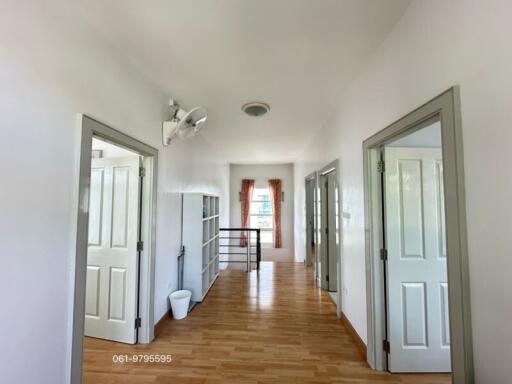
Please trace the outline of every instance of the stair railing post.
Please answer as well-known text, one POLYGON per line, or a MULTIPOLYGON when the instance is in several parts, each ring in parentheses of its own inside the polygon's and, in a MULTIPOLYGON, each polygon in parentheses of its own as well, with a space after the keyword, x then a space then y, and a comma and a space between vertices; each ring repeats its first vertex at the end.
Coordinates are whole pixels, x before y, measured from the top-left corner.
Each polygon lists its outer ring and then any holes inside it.
POLYGON ((256 234, 257 237, 256 242, 256 252, 257 270, 261 269, 260 268, 261 254, 261 242, 260 233, 260 229, 257 229, 256 234))
POLYGON ((250 272, 250 259, 251 251, 250 253, 251 245, 251 231, 247 230, 247 272, 250 272))

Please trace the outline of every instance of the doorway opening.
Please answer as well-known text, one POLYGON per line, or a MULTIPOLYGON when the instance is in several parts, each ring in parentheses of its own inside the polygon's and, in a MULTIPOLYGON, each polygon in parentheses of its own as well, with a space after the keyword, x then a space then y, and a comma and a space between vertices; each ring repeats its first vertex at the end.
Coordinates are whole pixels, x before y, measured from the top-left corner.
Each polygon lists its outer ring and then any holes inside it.
POLYGON ((144 199, 142 186, 144 177, 143 156, 135 152, 93 137, 92 144, 91 173, 90 180, 88 242, 84 336, 132 344, 138 343, 140 322, 140 259, 143 248, 141 225, 142 203, 144 199))
POLYGON ((339 284, 340 282, 340 215, 340 191, 338 179, 339 175, 338 161, 336 160, 320 170, 318 173, 319 195, 319 217, 318 221, 319 227, 318 235, 319 239, 320 251, 319 263, 318 267, 320 278, 320 284, 321 288, 327 291, 336 304, 338 316, 341 314, 341 305, 339 284))
POLYGON ((157 150, 86 116, 80 116, 82 135, 80 161, 79 198, 77 229, 77 248, 75 264, 75 290, 71 368, 71 383, 82 383, 83 350, 85 346, 96 338, 129 344, 148 343, 154 338, 154 275, 156 196, 157 150))
POLYGON ((446 382, 471 383, 473 379, 469 294, 465 229, 463 164, 461 130, 458 114, 458 91, 451 89, 364 142, 367 280, 368 336, 367 360, 373 368, 400 373, 446 373, 446 382))
POLYGON ((305 178, 305 201, 306 241, 305 266, 314 266, 314 271, 315 281, 319 281, 319 277, 317 267, 317 263, 318 243, 317 239, 318 235, 317 214, 318 201, 317 197, 318 193, 317 182, 317 176, 316 172, 314 172, 305 178))
POLYGON ((448 297, 443 170, 443 161, 441 147, 441 130, 439 118, 435 117, 428 125, 384 145, 381 149, 380 173, 382 182, 383 219, 383 261, 386 310, 387 338, 389 349, 387 356, 387 364, 389 372, 451 372, 448 297))

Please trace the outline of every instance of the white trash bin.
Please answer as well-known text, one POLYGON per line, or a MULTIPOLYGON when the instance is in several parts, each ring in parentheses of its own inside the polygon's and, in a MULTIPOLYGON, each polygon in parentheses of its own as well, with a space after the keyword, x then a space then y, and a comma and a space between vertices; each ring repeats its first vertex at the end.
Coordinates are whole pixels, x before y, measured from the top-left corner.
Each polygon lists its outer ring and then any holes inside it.
POLYGON ((191 297, 191 292, 187 290, 179 290, 174 292, 169 295, 173 316, 175 320, 183 319, 187 317, 189 305, 191 297))

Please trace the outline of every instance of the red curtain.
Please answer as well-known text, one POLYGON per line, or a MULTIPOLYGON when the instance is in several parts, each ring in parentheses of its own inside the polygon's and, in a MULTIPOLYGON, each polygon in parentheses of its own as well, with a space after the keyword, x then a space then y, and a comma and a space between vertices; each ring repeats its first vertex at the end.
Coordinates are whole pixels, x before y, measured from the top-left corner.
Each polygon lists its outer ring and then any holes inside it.
POLYGON ((272 203, 274 222, 274 248, 282 248, 281 222, 281 205, 282 187, 282 183, 280 179, 273 179, 269 181, 269 185, 272 203))
MULTIPOLYGON (((251 204, 255 181, 250 179, 243 179, 241 189, 241 228, 249 228, 249 220, 250 206, 251 204)), ((247 247, 247 238, 246 234, 243 230, 241 233, 240 244, 241 247, 247 247)))

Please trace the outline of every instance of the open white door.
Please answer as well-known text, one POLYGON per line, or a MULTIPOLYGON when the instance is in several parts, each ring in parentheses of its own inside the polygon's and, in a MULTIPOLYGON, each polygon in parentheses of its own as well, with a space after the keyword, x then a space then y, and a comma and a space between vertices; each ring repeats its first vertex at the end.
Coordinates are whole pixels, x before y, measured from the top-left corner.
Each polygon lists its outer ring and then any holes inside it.
POLYGON ((318 266, 318 271, 320 278, 320 285, 322 289, 329 290, 329 269, 328 248, 329 244, 328 231, 328 226, 327 203, 328 205, 327 193, 328 183, 326 177, 322 175, 319 182, 318 206, 319 218, 319 228, 318 237, 320 249, 320 256, 318 266))
POLYGON ((85 335, 132 344, 136 342, 136 321, 137 287, 139 223, 140 181, 139 171, 141 158, 135 157, 92 159, 89 211, 89 234, 87 268, 85 321, 85 335))
POLYGON ((338 251, 339 243, 338 235, 339 233, 339 220, 338 213, 339 211, 338 190, 336 178, 336 170, 322 176, 320 192, 321 194, 321 234, 322 238, 321 249, 321 287, 331 292, 337 292, 338 251))
POLYGON ((339 243, 338 238, 339 230, 338 203, 338 190, 336 178, 338 174, 334 171, 326 175, 327 185, 327 208, 328 232, 327 236, 328 244, 328 266, 329 270, 328 274, 329 278, 328 285, 328 290, 331 292, 337 292, 338 264, 338 253, 339 255, 338 247, 339 243))
POLYGON ((315 221, 315 216, 314 212, 315 208, 315 201, 314 197, 315 189, 315 179, 307 179, 305 185, 306 185, 305 192, 306 196, 305 197, 306 207, 305 205, 306 217, 306 257, 305 264, 308 266, 312 265, 316 260, 316 255, 315 232, 316 228, 315 221))
POLYGON ((387 264, 388 314, 388 332, 390 347, 388 358, 388 367, 391 372, 451 372, 446 251, 442 153, 440 149, 404 148, 385 148, 385 200, 387 264))

